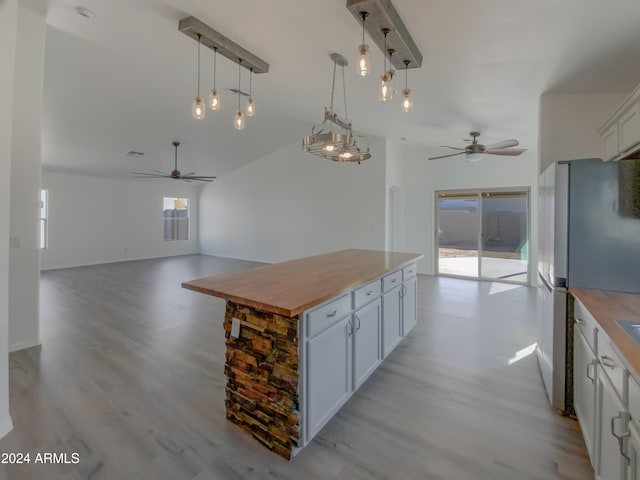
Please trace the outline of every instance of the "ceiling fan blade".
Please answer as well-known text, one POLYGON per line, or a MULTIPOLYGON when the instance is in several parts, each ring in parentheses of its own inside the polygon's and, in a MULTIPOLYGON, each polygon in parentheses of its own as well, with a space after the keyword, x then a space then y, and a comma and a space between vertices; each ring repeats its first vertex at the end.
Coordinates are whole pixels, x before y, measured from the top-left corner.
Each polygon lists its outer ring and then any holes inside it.
POLYGON ((439 147, 443 148, 447 148, 455 150, 464 151, 465 149, 463 148, 447 146, 448 145, 442 145, 439 147))
POLYGON ((191 176, 195 174, 195 172, 191 172, 187 173, 183 175, 180 176, 184 177, 191 176))
POLYGON ((146 178, 172 178, 169 176, 161 175, 145 174, 141 174, 135 175, 134 173, 134 177, 143 179, 146 178))
POLYGON ((440 156, 432 157, 427 158, 430 160, 442 159, 443 158, 455 156, 465 154, 465 151, 461 151, 461 152, 450 154, 440 156))
POLYGON ((512 156, 517 156, 521 154, 527 150, 525 149, 488 149, 484 152, 487 154, 495 155, 512 156))
POLYGON ((506 148, 513 147, 519 145, 518 141, 514 139, 511 139, 503 141, 494 143, 486 145, 485 144, 485 149, 488 150, 493 150, 506 148))
POLYGON ((210 176, 194 175, 183 175, 182 178, 197 179, 215 179, 218 177, 214 176, 210 176))
POLYGON ((181 177, 182 180, 187 181, 197 181, 208 182, 212 182, 212 179, 209 178, 216 178, 214 177, 181 177))
POLYGON ((155 172, 159 174, 166 175, 171 175, 167 172, 156 170, 152 171, 155 172))
POLYGON ((170 175, 164 174, 153 173, 139 172, 130 172, 131 174, 140 176, 159 177, 167 177, 170 175))

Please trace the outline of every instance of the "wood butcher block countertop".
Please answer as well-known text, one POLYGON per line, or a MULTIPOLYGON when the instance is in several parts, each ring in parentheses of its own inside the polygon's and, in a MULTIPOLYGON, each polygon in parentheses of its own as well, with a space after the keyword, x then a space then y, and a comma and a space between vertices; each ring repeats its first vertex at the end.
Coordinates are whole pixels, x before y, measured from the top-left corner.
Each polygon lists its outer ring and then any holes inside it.
POLYGON ((570 293, 581 301, 586 308, 593 316, 614 344, 618 351, 631 369, 635 378, 640 380, 640 347, 617 325, 616 320, 624 320, 640 322, 640 294, 634 294, 621 292, 579 288, 570 288, 570 293))
POLYGON ((298 259, 227 274, 184 282, 182 287, 262 310, 290 317, 343 293, 348 292, 377 278, 415 262, 424 256, 419 254, 350 249, 298 259))

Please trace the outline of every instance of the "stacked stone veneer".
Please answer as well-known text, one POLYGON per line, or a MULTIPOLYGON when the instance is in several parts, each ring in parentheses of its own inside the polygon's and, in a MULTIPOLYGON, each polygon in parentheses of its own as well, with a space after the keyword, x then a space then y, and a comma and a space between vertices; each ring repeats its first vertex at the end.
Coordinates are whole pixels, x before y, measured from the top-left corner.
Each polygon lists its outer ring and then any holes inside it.
POLYGON ((226 341, 226 358, 225 373, 227 377, 226 396, 226 417, 248 432, 268 448, 287 459, 291 458, 293 448, 299 446, 300 423, 299 418, 298 319, 265 312, 227 301, 224 325, 226 341), (237 339, 230 336, 233 317, 241 321, 240 335, 237 339))

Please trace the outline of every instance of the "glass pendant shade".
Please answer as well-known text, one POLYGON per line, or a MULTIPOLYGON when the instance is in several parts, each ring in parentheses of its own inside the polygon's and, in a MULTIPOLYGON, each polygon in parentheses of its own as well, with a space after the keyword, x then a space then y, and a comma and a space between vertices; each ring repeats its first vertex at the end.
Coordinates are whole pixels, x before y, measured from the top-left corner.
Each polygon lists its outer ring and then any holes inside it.
POLYGON ((200 97, 196 97, 194 100, 192 107, 192 115, 194 119, 201 120, 205 118, 205 113, 206 109, 205 105, 203 101, 200 97))
POLYGON ((405 112, 410 112, 412 109, 412 103, 410 98, 410 94, 411 90, 407 88, 403 90, 402 111, 405 112))
POLYGON ((392 93, 391 76, 386 72, 381 78, 380 97, 380 101, 385 102, 389 101, 392 97, 392 93))
POLYGON ((368 51, 369 47, 366 43, 359 46, 360 57, 358 64, 358 72, 360 76, 366 76, 370 74, 371 70, 369 59, 368 51))
POLYGON ((214 111, 219 109, 220 107, 220 99, 217 91, 215 88, 211 90, 209 97, 209 108, 214 111))
POLYGON ((255 112, 255 104, 252 98, 250 96, 247 101, 246 108, 245 107, 246 115, 247 117, 251 117, 254 116, 255 112))
POLYGON ((238 130, 243 130, 245 126, 245 120, 244 115, 241 111, 237 111, 236 115, 234 119, 234 128, 238 130))

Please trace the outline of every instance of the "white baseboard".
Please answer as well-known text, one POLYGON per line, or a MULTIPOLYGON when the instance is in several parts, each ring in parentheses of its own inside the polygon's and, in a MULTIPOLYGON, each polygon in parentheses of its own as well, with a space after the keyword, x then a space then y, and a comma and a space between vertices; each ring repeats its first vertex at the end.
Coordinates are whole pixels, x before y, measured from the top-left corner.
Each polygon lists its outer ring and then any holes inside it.
POLYGON ((10 432, 13 428, 12 420, 10 416, 8 414, 6 418, 2 421, 0 421, 0 438, 2 438, 10 432))
POLYGON ((37 339, 33 339, 9 345, 9 353, 14 352, 41 345, 41 342, 39 338, 35 338, 37 339))

